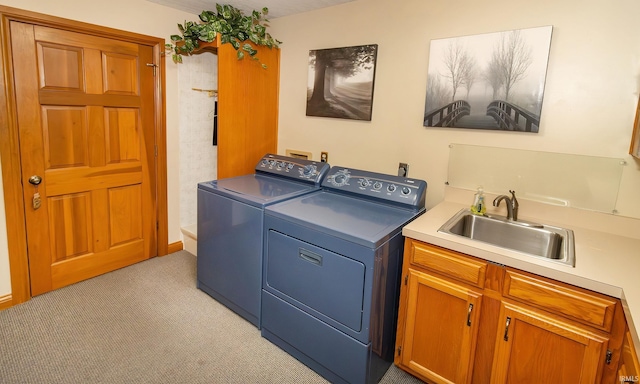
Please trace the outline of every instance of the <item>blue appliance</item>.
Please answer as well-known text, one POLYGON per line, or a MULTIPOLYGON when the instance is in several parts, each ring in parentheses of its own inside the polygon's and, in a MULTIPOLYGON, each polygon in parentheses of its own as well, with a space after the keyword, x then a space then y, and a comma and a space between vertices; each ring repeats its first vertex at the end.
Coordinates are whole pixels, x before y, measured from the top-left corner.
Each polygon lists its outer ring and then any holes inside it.
POLYGON ((321 181, 330 169, 329 164, 270 154, 266 154, 256 165, 254 174, 199 183, 197 194, 197 287, 211 296, 250 322, 260 328, 263 241, 263 218, 264 208, 269 205, 319 190, 321 181))
POLYGON ((265 209, 264 262, 262 301, 262 336, 274 343, 333 383, 374 383, 379 381, 393 360, 400 278, 404 240, 401 233, 402 227, 425 211, 426 181, 339 167, 332 167, 322 184, 323 190, 269 206, 265 209))

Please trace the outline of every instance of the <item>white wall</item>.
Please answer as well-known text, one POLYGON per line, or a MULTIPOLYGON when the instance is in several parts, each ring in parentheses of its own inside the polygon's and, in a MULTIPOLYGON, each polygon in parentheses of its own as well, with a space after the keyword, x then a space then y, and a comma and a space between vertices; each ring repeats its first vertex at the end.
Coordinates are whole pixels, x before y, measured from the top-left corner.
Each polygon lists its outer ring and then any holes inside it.
POLYGON ((431 208, 443 199, 450 143, 455 143, 623 158, 630 164, 625 167, 617 208, 621 215, 640 218, 640 163, 627 154, 640 84, 640 25, 637 21, 640 5, 637 0, 619 0, 614 3, 593 0, 487 1, 461 0, 454 2, 446 0, 360 0, 338 6, 273 20, 271 34, 281 41, 281 75, 278 152, 284 154, 286 149, 309 150, 317 160, 321 151, 329 151, 329 164, 395 173, 399 161, 410 163, 410 176, 424 179, 429 183, 427 205, 431 208), (422 127, 424 109, 430 40, 542 26, 553 25, 553 31, 540 130, 537 134, 491 131, 456 130, 422 127), (372 121, 366 122, 305 116, 306 92, 309 50, 378 43, 378 49, 372 121))
POLYGON ((200 54, 184 57, 183 62, 178 68, 178 72, 180 99, 180 116, 179 121, 180 143, 180 227, 187 227, 197 223, 197 182, 217 179, 217 146, 213 146, 213 126, 216 96, 207 92, 198 90, 217 90, 217 55, 210 52, 204 52, 200 54))
MULTIPOLYGON (((0 0, 0 5, 8 6, 94 24, 162 38, 169 41, 170 35, 178 32, 177 24, 189 20, 196 20, 197 16, 142 0, 112 0, 106 1, 84 0, 61 0, 53 1, 31 0, 0 0)), ((166 60, 166 96, 168 188, 168 205, 169 243, 179 241, 181 237, 179 222, 179 147, 178 120, 179 112, 177 70, 177 65, 173 63, 169 54, 166 60)), ((8 281, 9 271, 6 235, 0 235, 0 297, 12 292, 8 281)), ((0 212, 0 221, 4 224, 6 220, 3 208, 0 212)))

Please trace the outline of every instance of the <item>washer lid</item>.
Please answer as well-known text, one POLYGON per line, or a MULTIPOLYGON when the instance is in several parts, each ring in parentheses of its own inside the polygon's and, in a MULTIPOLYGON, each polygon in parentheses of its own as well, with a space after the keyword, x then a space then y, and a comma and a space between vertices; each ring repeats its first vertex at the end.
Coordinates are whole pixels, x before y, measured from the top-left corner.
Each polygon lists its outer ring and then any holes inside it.
POLYGON ((265 214, 277 217, 316 230, 374 249, 382 244, 401 230, 403 226, 425 211, 423 210, 411 210, 345 195, 323 191, 318 192, 288 200, 265 208, 265 214))
POLYGON ((257 174, 253 174, 211 181, 198 184, 198 188, 212 192, 253 205, 260 206, 266 205, 313 191, 320 189, 312 184, 293 181, 282 178, 257 174))

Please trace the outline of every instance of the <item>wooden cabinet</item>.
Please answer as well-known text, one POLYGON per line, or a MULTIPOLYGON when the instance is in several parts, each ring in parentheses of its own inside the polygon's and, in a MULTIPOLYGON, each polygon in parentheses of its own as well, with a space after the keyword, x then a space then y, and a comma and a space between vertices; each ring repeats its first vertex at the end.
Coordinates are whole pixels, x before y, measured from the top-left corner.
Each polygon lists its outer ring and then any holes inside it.
POLYGON ((620 361, 620 364, 618 372, 619 382, 624 383, 640 383, 640 366, 632 338, 629 330, 627 328, 623 342, 620 361))
POLYGON ((636 158, 640 159, 640 101, 639 99, 634 123, 631 142, 629 153, 636 158))
POLYGON ((401 288, 395 363, 402 369, 429 383, 518 383, 522 382, 551 383, 616 383, 621 367, 619 363, 626 324, 620 300, 515 269, 506 267, 411 239, 406 239, 403 266, 403 283, 401 288))
POLYGON ((478 330, 478 315, 480 311, 482 295, 476 291, 465 287, 410 268, 408 272, 405 327, 403 337, 405 341, 401 355, 401 363, 423 378, 440 382, 453 382, 464 383, 469 382, 478 330))
POLYGON ((204 51, 215 52, 218 56, 218 179, 253 173, 257 163, 265 153, 277 153, 277 126, 280 52, 278 48, 256 47, 261 63, 250 59, 237 60, 235 49, 229 44, 221 44, 219 35, 213 43, 201 43, 197 52, 204 51), (266 64, 266 70, 260 63, 266 64))

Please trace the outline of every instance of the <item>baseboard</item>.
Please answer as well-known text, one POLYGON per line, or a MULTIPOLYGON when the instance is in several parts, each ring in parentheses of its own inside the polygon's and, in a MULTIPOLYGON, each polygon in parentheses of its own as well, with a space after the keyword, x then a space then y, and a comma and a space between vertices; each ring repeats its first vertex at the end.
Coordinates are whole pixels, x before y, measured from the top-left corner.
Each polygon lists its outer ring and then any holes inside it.
POLYGON ((178 242, 170 243, 168 246, 168 252, 169 254, 180 251, 184 249, 183 242, 181 241, 176 241, 178 242))
POLYGON ((3 310, 9 308, 13 305, 12 294, 6 294, 8 295, 0 296, 0 310, 3 310))

